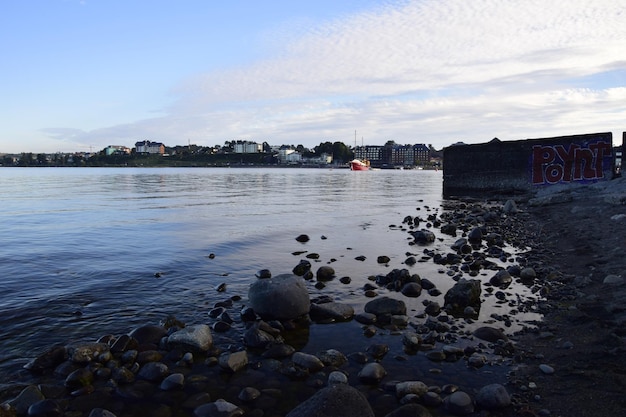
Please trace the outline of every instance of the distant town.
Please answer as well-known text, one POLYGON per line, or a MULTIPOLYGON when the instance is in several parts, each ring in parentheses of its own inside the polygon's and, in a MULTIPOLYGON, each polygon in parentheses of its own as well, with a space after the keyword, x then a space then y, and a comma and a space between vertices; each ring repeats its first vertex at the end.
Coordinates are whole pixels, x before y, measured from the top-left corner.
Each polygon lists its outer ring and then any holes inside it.
POLYGON ((161 142, 146 140, 135 142, 133 148, 121 145, 110 145, 96 152, 0 154, 0 166, 9 167, 104 167, 108 166, 131 167, 165 166, 180 167, 268 166, 299 167, 328 167, 347 168, 352 159, 368 160, 371 167, 385 169, 411 168, 434 169, 441 166, 443 152, 435 150, 431 145, 419 144, 401 145, 389 140, 385 145, 373 145, 349 147, 342 142, 324 142, 310 150, 301 145, 287 145, 273 146, 265 142, 260 143, 247 140, 226 141, 223 146, 178 145, 171 147, 161 142))

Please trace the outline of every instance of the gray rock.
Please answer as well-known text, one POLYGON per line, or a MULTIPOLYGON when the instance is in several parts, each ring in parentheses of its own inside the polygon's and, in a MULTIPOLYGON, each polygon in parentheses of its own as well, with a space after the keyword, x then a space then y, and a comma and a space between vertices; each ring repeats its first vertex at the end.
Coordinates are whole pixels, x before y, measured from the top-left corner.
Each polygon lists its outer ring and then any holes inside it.
POLYGON ((430 407, 436 407, 440 406, 443 402, 443 401, 441 397, 437 392, 429 391, 428 391, 421 397, 421 401, 425 406, 430 407))
POLYGON ((269 346, 262 355, 264 358, 279 359, 285 358, 291 356, 295 352, 295 348, 287 344, 283 343, 277 343, 269 346))
POLYGON ((317 356, 301 352, 295 352, 292 357, 292 360, 295 365, 310 372, 315 372, 320 370, 325 367, 323 363, 317 356))
POLYGON ((478 406, 484 409, 491 410, 506 407, 511 405, 511 399, 509 394, 504 386, 500 384, 490 384, 481 388, 476 397, 476 402, 478 406))
POLYGON ((481 228, 480 227, 476 227, 469 232, 467 236, 468 242, 472 244, 480 244, 483 238, 483 233, 481 228))
POLYGON ((419 283, 413 282, 409 282, 404 285, 401 290, 402 294, 408 297, 418 297, 421 295, 422 289, 421 285, 419 283))
POLYGON ((65 380, 64 384, 68 389, 73 390, 90 385, 94 382, 94 375, 89 369, 85 368, 79 368, 68 375, 65 380))
POLYGON ((201 405, 194 410, 193 415, 195 417, 236 417, 244 415, 244 410, 243 410, 237 406, 222 399, 218 399, 217 401, 201 405))
POLYGON ((546 364, 542 364, 538 366, 540 367, 539 368, 544 374, 549 375, 554 374, 555 371, 554 368, 546 364))
POLYGON ((341 352, 337 350, 333 349, 330 349, 320 352, 316 355, 325 366, 332 366, 337 368, 341 366, 347 362, 347 357, 341 352))
POLYGON ((390 324, 401 327, 405 327, 408 325, 409 317, 406 315, 392 315, 390 319, 390 324))
POLYGON ((68 350, 70 358, 73 362, 83 364, 89 363, 103 353, 109 351, 109 346, 104 343, 86 343, 88 344, 83 344, 69 347, 68 350))
POLYGON ((145 325, 140 327, 133 330, 129 335, 133 338, 140 344, 153 344, 158 345, 161 339, 167 335, 167 331, 164 327, 160 326, 152 325, 145 325))
POLYGON ((487 326, 483 326, 473 331, 473 335, 478 338, 493 343, 499 340, 507 341, 508 339, 506 335, 504 334, 502 330, 495 328, 487 326))
POLYGON ((531 267, 525 267, 527 268, 523 268, 520 272, 520 277, 523 281, 527 282, 534 281, 536 278, 536 271, 531 267))
POLYGON ((385 255, 382 255, 377 257, 377 263, 382 264, 386 264, 390 262, 390 257, 385 255))
POLYGON ((425 244, 431 243, 435 241, 435 234, 427 229, 423 229, 421 230, 410 233, 413 237, 416 243, 425 244))
POLYGON ((297 237, 296 238, 297 241, 303 243, 308 242, 310 240, 309 236, 305 234, 302 234, 297 237))
POLYGON ((269 319, 288 320, 297 318, 309 312, 310 308, 310 300, 309 295, 303 280, 295 275, 289 274, 282 274, 275 277, 255 281, 249 288, 248 296, 251 306, 258 315, 265 319, 269 319))
POLYGON ((265 348, 269 346, 269 345, 280 344, 282 341, 279 336, 275 336, 271 334, 260 328, 259 323, 255 323, 245 331, 243 338, 244 345, 254 348, 265 348))
POLYGON ((317 270, 316 275, 316 279, 319 281, 329 281, 335 278, 335 271, 332 267, 328 266, 322 266, 317 270))
POLYGON ((458 310, 463 311, 467 306, 480 307, 481 281, 476 279, 467 280, 462 277, 454 286, 447 291, 444 297, 445 306, 454 310, 458 310))
POLYGON ((370 362, 365 365, 358 374, 359 380, 364 383, 369 384, 376 384, 382 380, 387 374, 386 370, 384 368, 380 363, 374 362, 370 362))
POLYGON ((66 347, 60 346, 56 346, 47 350, 34 359, 27 363, 24 368, 32 372, 41 372, 47 369, 53 369, 59 365, 68 358, 68 355, 66 347))
POLYGON ((154 382, 159 382, 163 380, 169 373, 169 369, 167 365, 161 362, 149 362, 142 366, 138 373, 138 376, 143 379, 154 382))
POLYGON ((289 412, 285 417, 328 417, 332 416, 351 417, 374 417, 374 413, 366 398, 361 392, 354 388, 344 384, 334 384, 320 390, 308 399, 300 404, 289 412))
POLYGON ((429 315, 432 316, 436 316, 440 314, 441 312, 441 307, 439 303, 435 301, 429 301, 425 308, 425 312, 429 315))
POLYGON ((355 311, 351 305, 334 302, 329 302, 320 304, 315 303, 311 304, 309 313, 312 320, 320 322, 321 321, 347 321, 353 319, 355 311))
POLYGON ((514 200, 507 200, 503 206, 503 212, 506 214, 515 214, 519 211, 514 200))
MULTIPOLYGON (((212 347, 213 343, 212 333, 209 326, 204 324, 197 324, 188 326, 173 333, 167 338, 167 343, 170 348, 175 347, 179 347, 186 351, 199 352, 206 352, 212 347)), ((262 282, 266 280, 261 280, 257 282, 262 282)))
POLYGON ((451 246, 451 250, 452 249, 456 251, 461 251, 462 248, 468 244, 468 242, 466 238, 459 238, 461 239, 457 239, 451 246))
POLYGON ((303 276, 310 272, 311 268, 311 264, 309 261, 305 260, 301 260, 298 265, 295 266, 292 271, 295 275, 299 276, 303 276))
POLYGON ((444 400, 444 406, 446 410, 455 415, 459 415, 460 416, 469 414, 474 412, 474 404, 472 398, 466 393, 462 391, 457 391, 447 396, 444 400))
POLYGON ((406 306, 404 302, 400 300, 393 299, 388 297, 380 297, 368 302, 364 307, 364 312, 373 314, 377 316, 384 314, 397 315, 406 315, 406 306))
POLYGON ((135 374, 126 367, 113 368, 111 377, 116 383, 121 384, 127 384, 132 383, 135 379, 135 374))
POLYGON ((512 282, 512 277, 508 271, 504 269, 503 269, 499 271, 498 271, 489 281, 491 285, 499 287, 505 287, 511 284, 512 282))
POLYGON ((405 349, 410 352, 414 352, 418 350, 422 342, 422 338, 416 333, 412 331, 405 331, 402 336, 402 342, 405 349))
POLYGON ((625 281, 622 277, 618 275, 610 274, 605 277, 603 281, 603 284, 608 285, 623 285, 625 281))
POLYGON ((261 392, 257 389, 253 387, 244 387, 240 392, 238 396, 239 399, 245 402, 250 402, 256 400, 261 394, 261 392))
POLYGON ((63 410, 58 402, 52 399, 44 399, 46 400, 39 401, 31 405, 28 409, 28 417, 62 417, 64 414, 63 410))
POLYGON ((271 277, 271 273, 269 269, 262 269, 258 271, 257 272, 255 275, 257 278, 262 279, 270 278, 271 277))
POLYGON ((348 384, 348 379, 346 375, 342 372, 338 371, 334 371, 329 374, 328 381, 328 385, 344 384, 348 384))
POLYGON ((401 398, 409 394, 414 394, 421 397, 423 395, 428 391, 428 386, 421 381, 407 381, 396 384, 395 388, 397 397, 401 398))
POLYGON ((247 353, 244 349, 243 351, 233 352, 235 353, 226 352, 219 357, 219 364, 222 369, 227 370, 231 372, 236 372, 246 367, 248 363, 248 357, 247 353))
POLYGON ((487 358, 483 355, 476 352, 475 351, 468 359, 468 365, 475 368, 479 368, 483 367, 486 363, 487 362, 487 358))
POLYGON ((27 412, 29 407, 34 404, 45 399, 45 397, 38 387, 34 385, 30 385, 25 388, 13 399, 7 402, 9 405, 15 409, 18 415, 25 415, 27 412))
POLYGON ((185 379, 183 373, 175 373, 168 376, 162 381, 160 385, 160 389, 166 391, 178 390, 183 388, 185 379))
POLYGON ((371 313, 367 313, 363 312, 358 314, 354 317, 357 322, 368 325, 376 323, 376 315, 371 313))

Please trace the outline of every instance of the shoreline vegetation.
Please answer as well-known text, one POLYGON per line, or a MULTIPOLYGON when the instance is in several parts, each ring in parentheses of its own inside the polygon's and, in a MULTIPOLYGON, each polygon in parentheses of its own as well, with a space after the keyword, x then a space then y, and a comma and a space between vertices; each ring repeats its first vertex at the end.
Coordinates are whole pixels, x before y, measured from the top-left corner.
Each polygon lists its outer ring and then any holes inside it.
MULTIPOLYGON (((464 271, 467 278, 476 277, 471 268, 488 268, 489 261, 480 255, 497 251, 499 238, 516 247, 527 247, 507 279, 526 279, 542 300, 515 304, 516 310, 532 309, 545 315, 542 321, 513 334, 504 334, 506 318, 500 318, 469 335, 463 329, 464 316, 453 316, 451 306, 426 303, 421 325, 407 325, 409 318, 398 303, 382 303, 375 284, 369 290, 379 306, 351 313, 347 306, 333 300, 311 299, 311 312, 305 317, 283 320, 261 317, 241 305, 239 297, 227 296, 210 310, 211 324, 177 322, 173 317, 160 324, 149 323, 124 335, 104 336, 99 340, 64 346, 45 347, 23 370, 0 388, 0 416, 123 416, 146 415, 212 417, 217 416, 263 416, 318 417, 323 415, 400 417, 442 415, 507 417, 620 415, 626 405, 623 394, 626 383, 626 283, 623 273, 626 262, 623 252, 626 224, 626 180, 621 178, 592 185, 550 187, 531 197, 447 200, 440 214, 428 216, 435 234, 452 225, 460 237, 480 240, 463 256, 447 255, 451 270, 464 271), (339 340, 335 348, 312 354, 293 349, 294 336, 313 319, 329 323, 356 320, 363 324, 363 339, 371 344, 364 352, 343 352, 339 340), (462 363, 475 372, 504 367, 509 370, 506 379, 479 387, 468 380, 466 387, 453 384, 431 385, 428 374, 449 361, 462 363), (415 378, 399 380, 381 365, 391 342, 402 343, 407 354, 426 355, 432 369, 415 369, 415 378), (220 328, 227 329, 240 322, 242 334, 224 338, 220 328), (463 349, 455 344, 460 340, 467 342, 463 349)), ((323 285, 324 278, 304 264, 293 274, 323 285)), ((427 290, 429 282, 408 280, 412 291, 427 290)), ((270 270, 261 270, 256 279, 269 279, 270 270)), ((392 287, 403 273, 388 278, 392 287)), ((438 256, 424 252, 432 263, 438 256)), ((324 269, 329 280, 333 271, 324 269)), ((464 313, 472 315, 469 304, 464 313)))

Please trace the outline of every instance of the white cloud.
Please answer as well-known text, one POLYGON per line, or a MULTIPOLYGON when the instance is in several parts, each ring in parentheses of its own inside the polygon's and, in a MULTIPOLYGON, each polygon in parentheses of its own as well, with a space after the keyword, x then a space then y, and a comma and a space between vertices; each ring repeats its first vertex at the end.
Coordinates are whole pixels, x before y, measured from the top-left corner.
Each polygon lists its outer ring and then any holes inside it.
MULTIPOLYGON (((178 99, 165 116, 91 133, 93 137, 109 134, 121 138, 152 138, 178 144, 189 140, 201 144, 214 144, 241 137, 280 143, 302 143, 312 147, 324 139, 351 142, 355 128, 371 143, 383 143, 388 139, 409 143, 424 142, 442 146, 461 140, 468 142, 485 141, 497 136, 503 140, 623 129, 626 118, 625 80, 618 78, 598 89, 577 85, 578 80, 610 70, 626 70, 623 52, 626 48, 626 3, 622 1, 590 1, 574 0, 567 2, 481 0, 426 0, 389 3, 364 13, 332 21, 317 27, 305 26, 305 33, 285 33, 283 28, 275 35, 283 37, 284 47, 267 59, 249 66, 197 75, 182 82, 174 91, 178 99)), ((271 42, 274 47, 282 40, 274 37, 271 42)))

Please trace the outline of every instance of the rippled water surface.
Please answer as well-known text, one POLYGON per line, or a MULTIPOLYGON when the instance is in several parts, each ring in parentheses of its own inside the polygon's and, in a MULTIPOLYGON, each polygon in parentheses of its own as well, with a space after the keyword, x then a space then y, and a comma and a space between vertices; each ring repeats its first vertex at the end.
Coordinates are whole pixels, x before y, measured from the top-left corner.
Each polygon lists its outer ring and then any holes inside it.
MULTIPOLYGON (((319 266, 331 263, 338 277, 349 276, 353 281, 349 286, 334 280, 321 290, 309 287, 313 297, 324 294, 353 305, 357 311, 366 302, 361 289, 370 275, 386 274, 393 268, 402 268, 408 252, 422 250, 409 246, 409 234, 399 227, 406 215, 425 217, 441 208, 442 172, 416 170, 353 172, 347 170, 287 169, 68 168, 0 168, 0 269, 3 295, 0 299, 0 371, 21 366, 28 357, 53 344, 77 340, 91 340, 107 333, 122 334, 141 324, 156 324, 170 314, 187 323, 207 323, 207 312, 215 302, 239 294, 244 305, 248 287, 259 269, 268 268, 273 274, 288 273, 306 255, 297 252, 319 253, 319 266), (376 257, 385 254, 392 259, 388 265, 377 264, 376 257), (312 239, 303 245, 294 239, 303 233, 312 239), (227 289, 223 294, 215 290, 223 282, 227 289), (366 257, 365 261, 354 260, 359 254, 366 257)), ((309 349, 332 345, 364 344, 356 322, 334 326, 312 326, 309 349)), ((431 262, 411 266, 411 271, 436 282, 443 291, 454 283, 431 262)), ((412 312, 422 310, 422 298, 406 300, 412 312)), ((453 240, 442 236, 434 246, 444 248, 453 240)))

